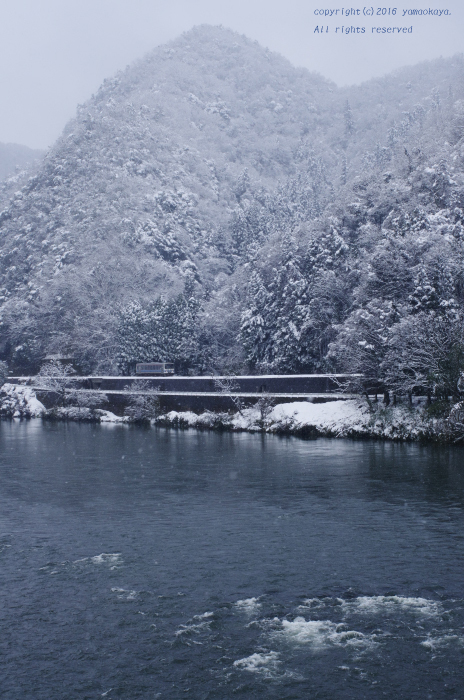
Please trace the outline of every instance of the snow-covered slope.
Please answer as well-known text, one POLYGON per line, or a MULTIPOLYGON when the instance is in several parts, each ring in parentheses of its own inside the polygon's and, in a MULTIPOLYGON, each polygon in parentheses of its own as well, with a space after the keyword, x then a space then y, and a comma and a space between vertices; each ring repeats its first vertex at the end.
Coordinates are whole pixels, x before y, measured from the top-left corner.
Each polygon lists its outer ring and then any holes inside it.
MULTIPOLYGON (((85 371, 115 371, 114 357, 122 354, 121 325, 140 330, 140 343, 126 352, 133 359, 174 359, 185 363, 201 355, 203 366, 214 366, 214 342, 240 357, 238 330, 249 273, 250 250, 264 249, 271 233, 303 227, 323 211, 329 202, 339 203, 338 188, 359 185, 354 175, 366 172, 366 148, 386 158, 382 145, 390 128, 400 135, 410 129, 420 130, 425 107, 415 108, 416 101, 428 100, 434 122, 440 118, 438 97, 428 98, 432 85, 455 87, 449 103, 457 103, 462 92, 463 61, 459 59, 407 70, 358 88, 341 90, 320 76, 298 68, 245 37, 222 28, 201 25, 107 80, 79 110, 34 176, 9 180, 0 187, 0 356, 22 372, 36 371, 48 353, 77 357, 85 371), (185 289, 195 297, 178 328, 167 329, 170 320, 187 307, 180 295, 185 289), (168 336, 155 351, 145 338, 168 336), (146 307, 156 299, 158 303, 147 322, 146 307), (175 307, 165 306, 170 299, 178 300, 175 307), (202 306, 201 324, 194 316, 202 306)), ((338 219, 351 237, 350 220, 362 225, 364 216, 345 208, 338 219)), ((404 161, 403 145, 393 133, 396 151, 404 161)), ((272 241, 270 257, 283 246, 272 241)), ((462 128, 458 111, 456 129, 462 128)))
POLYGON ((21 169, 37 160, 42 159, 45 154, 45 151, 30 148, 23 145, 11 143, 0 143, 0 182, 8 177, 14 177, 16 169, 21 169))
POLYGON ((116 305, 131 299, 145 300, 160 294, 172 296, 182 290, 185 274, 190 272, 201 285, 212 285, 218 275, 230 273, 230 261, 224 251, 229 244, 227 225, 231 212, 250 185, 273 187, 281 179, 304 168, 305 153, 297 154, 304 133, 322 142, 330 122, 333 85, 319 76, 294 68, 288 61, 240 35, 220 28, 199 27, 151 54, 104 83, 96 95, 78 109, 77 118, 70 122, 35 176, 26 181, 5 184, 1 211, 0 298, 14 344, 22 349, 14 360, 23 367, 61 345, 79 347, 85 342, 94 348, 111 343, 116 305))

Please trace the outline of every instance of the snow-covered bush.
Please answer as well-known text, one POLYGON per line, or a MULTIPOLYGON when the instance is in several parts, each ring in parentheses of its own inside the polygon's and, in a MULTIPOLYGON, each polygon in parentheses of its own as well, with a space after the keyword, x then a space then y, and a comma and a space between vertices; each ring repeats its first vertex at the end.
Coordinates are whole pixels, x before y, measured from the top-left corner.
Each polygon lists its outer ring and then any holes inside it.
POLYGON ((6 383, 0 389, 0 416, 6 418, 28 418, 40 416, 45 412, 45 408, 41 402, 37 400, 36 396, 32 388, 28 386, 22 386, 6 383))
POLYGON ((133 421, 139 423, 144 423, 156 418, 159 414, 160 408, 160 402, 157 388, 152 387, 148 381, 142 380, 135 380, 132 384, 125 387, 125 391, 129 391, 130 394, 127 406, 123 414, 133 421))
POLYGON ((73 387, 75 383, 75 378, 76 372, 72 367, 55 360, 52 360, 42 365, 38 374, 34 377, 33 386, 40 389, 45 389, 54 392, 57 396, 57 401, 59 405, 65 405, 67 391, 73 387))
POLYGON ((0 361, 0 387, 5 383, 8 377, 8 366, 6 362, 0 361))

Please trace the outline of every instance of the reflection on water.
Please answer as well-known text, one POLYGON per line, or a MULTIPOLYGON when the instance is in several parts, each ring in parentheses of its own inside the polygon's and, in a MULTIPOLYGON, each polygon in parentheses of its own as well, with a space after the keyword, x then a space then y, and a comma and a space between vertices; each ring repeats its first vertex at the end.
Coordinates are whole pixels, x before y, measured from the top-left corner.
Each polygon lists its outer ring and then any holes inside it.
POLYGON ((310 441, 257 435, 147 429, 124 426, 30 423, 0 423, 0 573, 2 596, 2 690, 6 698, 183 698, 416 698, 461 697, 463 682, 464 623, 463 540, 464 451, 457 448, 329 440, 310 441))

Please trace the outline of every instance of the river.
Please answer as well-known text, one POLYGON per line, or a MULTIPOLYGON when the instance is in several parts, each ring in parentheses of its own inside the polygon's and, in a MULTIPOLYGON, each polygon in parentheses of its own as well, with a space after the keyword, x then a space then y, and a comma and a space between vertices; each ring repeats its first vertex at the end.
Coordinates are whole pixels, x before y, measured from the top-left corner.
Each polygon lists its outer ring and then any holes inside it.
POLYGON ((179 431, 129 426, 31 422, 0 423, 0 588, 1 601, 0 686, 4 700, 163 699, 223 700, 232 698, 321 699, 464 698, 464 451, 458 448, 326 439, 310 441, 266 435, 179 431))

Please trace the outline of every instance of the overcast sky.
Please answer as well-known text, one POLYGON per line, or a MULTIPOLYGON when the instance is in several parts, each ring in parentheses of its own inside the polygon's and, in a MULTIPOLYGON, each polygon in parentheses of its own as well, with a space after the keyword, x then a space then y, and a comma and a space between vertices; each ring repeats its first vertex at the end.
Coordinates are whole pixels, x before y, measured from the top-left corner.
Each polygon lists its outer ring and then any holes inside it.
MULTIPOLYGON (((0 142, 15 142, 38 148, 48 148, 59 135, 68 119, 74 116, 76 107, 97 90, 102 81, 158 45, 201 23, 220 24, 238 31, 287 57, 293 64, 314 70, 342 85, 362 82, 370 77, 382 75, 400 66, 464 51, 464 0, 434 0, 428 5, 422 0, 406 0, 395 5, 385 3, 372 6, 375 14, 378 7, 397 8, 396 16, 372 17, 360 16, 325 19, 315 15, 315 10, 344 9, 344 1, 318 0, 0 0, 0 142), (450 16, 402 17, 404 9, 430 9, 449 10, 450 16), (413 27, 413 33, 398 35, 372 34, 372 27, 413 27), (365 34, 343 34, 335 28, 347 25, 366 28, 365 34), (313 31, 320 26, 329 27, 329 33, 318 34, 313 31)), ((351 8, 363 10, 365 0, 357 3, 352 0, 351 8)))

